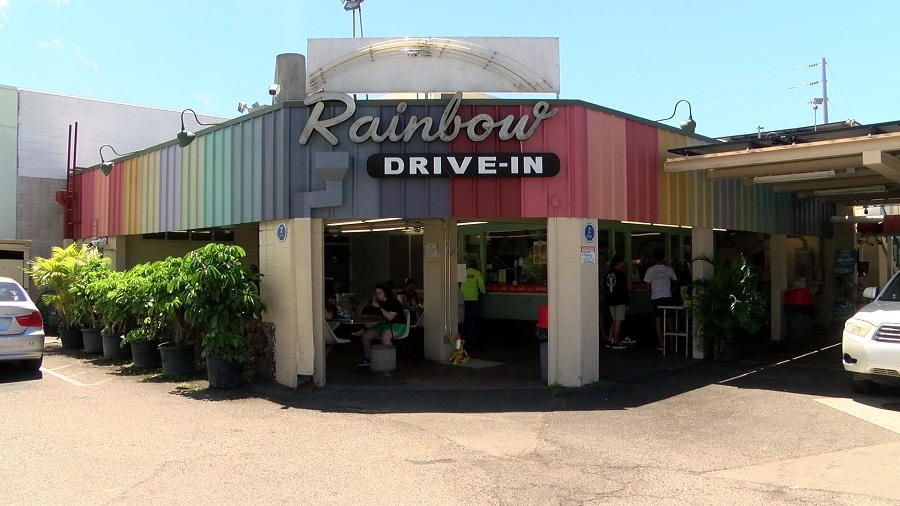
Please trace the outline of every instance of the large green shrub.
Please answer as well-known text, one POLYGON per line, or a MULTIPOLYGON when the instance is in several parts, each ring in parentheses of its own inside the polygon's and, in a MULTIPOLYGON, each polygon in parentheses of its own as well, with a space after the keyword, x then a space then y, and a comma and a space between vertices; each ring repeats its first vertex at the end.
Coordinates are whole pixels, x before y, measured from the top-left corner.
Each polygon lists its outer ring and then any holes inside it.
POLYGON ((180 301, 186 323, 200 333, 203 356, 212 356, 233 361, 246 361, 250 341, 244 330, 245 323, 260 317, 263 306, 249 272, 241 266, 240 260, 245 256, 244 250, 238 246, 213 243, 188 253, 184 258, 181 269, 184 292, 180 301))

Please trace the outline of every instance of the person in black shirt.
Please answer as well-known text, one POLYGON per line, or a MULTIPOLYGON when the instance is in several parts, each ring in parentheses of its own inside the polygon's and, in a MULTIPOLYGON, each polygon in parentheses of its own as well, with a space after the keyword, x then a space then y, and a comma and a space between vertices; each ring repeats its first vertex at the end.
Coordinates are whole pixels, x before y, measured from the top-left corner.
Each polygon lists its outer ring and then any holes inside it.
POLYGON ((381 345, 390 345, 394 336, 401 335, 406 331, 406 322, 402 304, 393 296, 389 287, 382 283, 376 286, 375 294, 370 305, 380 310, 384 323, 375 324, 362 335, 362 343, 364 359, 356 365, 363 367, 370 367, 370 362, 372 341, 380 336, 381 345))
POLYGON ((607 292, 607 302, 613 322, 610 331, 610 341, 608 347, 620 350, 626 348, 623 344, 619 342, 622 323, 624 321, 629 303, 629 293, 627 283, 627 278, 624 271, 625 262, 622 254, 615 254, 611 261, 611 268, 603 279, 604 287, 607 292))

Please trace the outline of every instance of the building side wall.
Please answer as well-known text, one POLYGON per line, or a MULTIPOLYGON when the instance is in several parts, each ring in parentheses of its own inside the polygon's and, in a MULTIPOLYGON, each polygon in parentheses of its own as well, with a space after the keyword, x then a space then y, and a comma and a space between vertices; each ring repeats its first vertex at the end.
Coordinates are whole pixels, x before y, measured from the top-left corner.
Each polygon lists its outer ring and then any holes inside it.
MULTIPOLYGON (((17 176, 17 154, 16 150, 17 140, 18 89, 0 86, 0 178, 5 181, 13 181, 17 176)), ((18 192, 12 184, 0 185, 0 216, 9 217, 15 216, 18 210, 17 205, 18 192)), ((0 221, 0 239, 13 239, 17 237, 16 222, 8 218, 0 221)))
POLYGON ((65 189, 65 180, 56 179, 25 177, 19 176, 15 187, 16 197, 15 225, 16 229, 15 235, 17 239, 31 240, 31 256, 49 257, 52 246, 61 245, 63 231, 62 227, 63 223, 62 207, 55 200, 56 191, 65 189))
MULTIPOLYGON (((181 112, 26 90, 19 90, 19 139, 18 146, 20 175, 29 177, 66 178, 66 158, 68 143, 68 127, 78 121, 78 145, 75 153, 77 165, 81 167, 90 167, 100 163, 99 148, 108 143, 121 154, 142 149, 174 139, 181 124, 181 112)), ((188 130, 196 130, 200 127, 188 112, 185 116, 185 125, 188 130)), ((224 118, 199 115, 201 122, 212 124, 219 122, 224 118)), ((111 151, 104 150, 103 156, 108 159, 118 157, 111 151)))

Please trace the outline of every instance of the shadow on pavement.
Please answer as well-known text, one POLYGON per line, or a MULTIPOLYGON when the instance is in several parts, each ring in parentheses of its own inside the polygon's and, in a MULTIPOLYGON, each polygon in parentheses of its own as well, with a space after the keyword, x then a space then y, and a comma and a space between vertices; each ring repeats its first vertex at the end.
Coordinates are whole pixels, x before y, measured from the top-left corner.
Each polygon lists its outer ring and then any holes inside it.
POLYGON ((22 369, 19 363, 11 361, 7 362, 3 360, 0 364, 0 384, 22 382, 40 380, 43 378, 43 373, 39 371, 28 370, 22 369))
MULTIPOLYGON (((530 343, 503 343, 501 347, 473 344, 470 353, 478 359, 501 364, 484 368, 466 368, 423 361, 415 344, 405 350, 398 348, 398 369, 392 375, 378 374, 356 368, 359 342, 349 343, 329 354, 328 384, 323 388, 309 388, 308 384, 292 389, 273 383, 251 383, 237 389, 182 388, 172 393, 207 401, 259 398, 281 405, 283 409, 312 409, 332 412, 389 413, 442 412, 449 413, 534 412, 585 410, 618 410, 646 405, 711 385, 787 392, 824 397, 852 397, 840 361, 839 339, 833 332, 823 331, 809 341, 762 341, 744 343, 739 362, 728 363, 690 359, 674 356, 663 357, 654 348, 640 347, 623 352, 604 350, 601 354, 601 380, 585 387, 571 389, 545 386, 540 382, 537 346, 530 343)), ((885 404, 872 398, 872 404, 880 407, 885 404)))

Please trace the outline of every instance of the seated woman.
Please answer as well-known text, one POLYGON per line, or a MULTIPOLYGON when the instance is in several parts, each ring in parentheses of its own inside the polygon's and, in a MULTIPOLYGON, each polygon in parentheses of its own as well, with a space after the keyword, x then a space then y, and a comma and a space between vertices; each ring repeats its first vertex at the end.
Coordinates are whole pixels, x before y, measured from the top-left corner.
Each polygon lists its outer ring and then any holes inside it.
POLYGON ((362 343, 364 359, 356 364, 361 367, 369 367, 370 363, 372 340, 379 338, 382 345, 390 345, 394 336, 401 335, 406 331, 403 308, 402 304, 392 296, 390 289, 383 284, 378 284, 375 290, 371 305, 381 311, 385 323, 379 323, 367 330, 362 336, 362 343))

